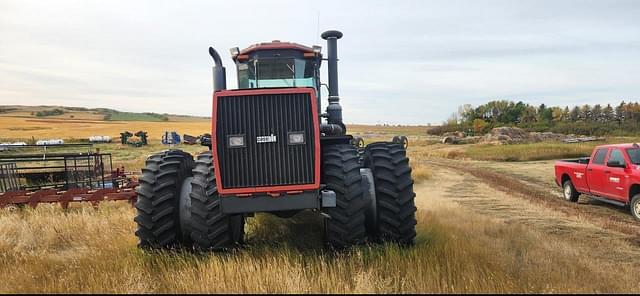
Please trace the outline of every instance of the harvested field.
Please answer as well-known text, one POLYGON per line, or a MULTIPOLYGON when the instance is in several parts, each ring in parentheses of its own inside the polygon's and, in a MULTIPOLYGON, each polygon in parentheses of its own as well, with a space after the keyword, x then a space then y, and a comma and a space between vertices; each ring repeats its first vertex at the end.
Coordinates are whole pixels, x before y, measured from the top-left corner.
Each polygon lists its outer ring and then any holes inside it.
MULTIPOLYGON (((127 293, 212 292, 318 292, 352 293, 381 292, 512 293, 603 292, 639 292, 637 258, 640 254, 640 227, 624 209, 604 205, 583 197, 577 205, 563 202, 553 181, 553 161, 508 162, 471 160, 467 154, 475 145, 442 145, 423 135, 423 127, 397 127, 353 126, 352 132, 365 136, 365 142, 388 140, 404 129, 409 136, 418 211, 417 240, 415 247, 407 248, 391 245, 364 245, 340 252, 328 251, 321 247, 321 224, 318 216, 311 212, 299 214, 292 219, 281 219, 264 213, 248 220, 246 246, 232 252, 203 254, 186 251, 147 252, 138 249, 133 218, 136 211, 124 203, 101 203, 97 211, 89 206, 75 205, 66 212, 55 205, 15 211, 0 210, 0 276, 5 279, 0 285, 0 292, 123 292, 127 293)), ((107 134, 116 133, 125 125, 159 133, 170 125, 181 133, 190 133, 188 128, 208 130, 209 122, 102 122, 94 124, 89 120, 58 125, 46 119, 51 128, 45 131, 34 128, 43 123, 0 116, 0 131, 16 133, 27 137, 44 135, 107 134), (10 120, 17 121, 22 130, 11 130, 10 120)), ((155 139, 150 145, 138 148, 117 144, 94 145, 103 152, 113 152, 114 166, 124 165, 129 170, 139 170, 147 155, 166 148, 155 139)), ((179 146, 195 155, 207 148, 200 146, 179 146)))
POLYGON ((363 292, 595 292, 640 291, 640 286, 635 279, 636 265, 633 260, 640 252, 628 239, 628 235, 580 219, 494 188, 494 184, 477 177, 430 164, 434 176, 417 186, 419 214, 417 245, 408 249, 390 245, 357 247, 341 253, 328 252, 319 247, 319 221, 314 214, 301 214, 291 221, 260 214, 248 224, 248 243, 244 248, 231 253, 197 254, 186 252, 144 252, 137 249, 132 218, 133 210, 125 205, 105 203, 96 211, 88 207, 77 207, 65 213, 58 208, 44 206, 17 212, 0 211, 0 274, 5 280, 0 286, 2 292, 332 292, 340 293, 363 292), (615 247, 615 252, 605 252, 605 247, 615 247))
POLYGON ((203 133, 210 132, 210 121, 206 120, 196 121, 166 122, 122 121, 99 121, 55 119, 44 119, 22 118, 0 116, 0 141, 5 141, 6 139, 17 140, 24 140, 33 138, 40 139, 61 138, 74 140, 87 139, 91 136, 96 135, 105 135, 110 136, 114 139, 118 139, 120 135, 119 133, 127 130, 134 133, 140 130, 147 131, 151 140, 159 140, 166 129, 178 131, 182 135, 183 133, 199 135, 203 133), (16 126, 22 128, 22 130, 15 130, 16 126), (46 127, 42 130, 40 127, 46 127))

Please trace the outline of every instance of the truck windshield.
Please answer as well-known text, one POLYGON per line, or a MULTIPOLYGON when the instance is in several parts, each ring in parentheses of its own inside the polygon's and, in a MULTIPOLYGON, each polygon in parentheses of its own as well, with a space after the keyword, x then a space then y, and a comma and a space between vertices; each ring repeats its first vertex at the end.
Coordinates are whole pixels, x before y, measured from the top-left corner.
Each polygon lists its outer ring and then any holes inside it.
POLYGON ((632 149, 627 149, 627 152, 632 163, 638 165, 640 165, 640 148, 630 148, 632 149))
POLYGON ((240 89, 255 88, 282 87, 315 87, 314 67, 313 61, 293 58, 263 58, 259 59, 253 59, 243 63, 238 63, 238 84, 240 89))

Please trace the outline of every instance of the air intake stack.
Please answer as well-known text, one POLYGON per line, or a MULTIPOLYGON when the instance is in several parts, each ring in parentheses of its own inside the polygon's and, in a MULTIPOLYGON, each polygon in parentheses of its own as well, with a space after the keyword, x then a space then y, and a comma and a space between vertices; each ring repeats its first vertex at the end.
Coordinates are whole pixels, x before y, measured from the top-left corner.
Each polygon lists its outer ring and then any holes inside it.
POLYGON ((226 90, 226 70, 222 63, 220 56, 217 52, 213 47, 209 47, 209 53, 213 59, 215 64, 213 68, 213 80, 214 92, 222 90, 226 90))
POLYGON ((321 37, 327 41, 328 78, 329 82, 328 87, 329 91, 327 111, 328 117, 327 121, 331 125, 335 124, 340 126, 342 129, 342 133, 346 132, 342 119, 342 109, 339 103, 338 71, 337 64, 338 59, 337 52, 337 40, 342 38, 343 34, 339 31, 335 30, 330 30, 322 33, 321 37))

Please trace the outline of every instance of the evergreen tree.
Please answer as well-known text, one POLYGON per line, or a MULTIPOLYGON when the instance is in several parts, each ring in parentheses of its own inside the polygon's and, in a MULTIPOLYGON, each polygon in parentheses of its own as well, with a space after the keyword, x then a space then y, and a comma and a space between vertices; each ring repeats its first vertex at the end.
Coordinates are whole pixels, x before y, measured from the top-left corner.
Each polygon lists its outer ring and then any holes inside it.
POLYGON ((579 120, 580 118, 580 108, 577 106, 576 106, 571 110, 570 115, 570 121, 575 122, 579 120))
POLYGON ((568 106, 567 105, 563 111, 562 117, 562 121, 569 121, 570 119, 570 110, 568 106))
POLYGON ((608 105, 603 109, 602 113, 602 117, 605 123, 606 122, 611 122, 615 120, 615 115, 614 110, 610 104, 606 104, 608 105))
POLYGON ((586 121, 590 121, 591 119, 591 106, 588 104, 586 104, 580 108, 580 120, 586 121))
POLYGON ((625 121, 625 111, 626 105, 624 101, 622 101, 620 105, 616 107, 615 112, 616 110, 616 120, 620 123, 625 121))
POLYGON ((602 120, 602 108, 600 104, 597 104, 592 108, 591 113, 591 121, 597 122, 601 122, 602 120))

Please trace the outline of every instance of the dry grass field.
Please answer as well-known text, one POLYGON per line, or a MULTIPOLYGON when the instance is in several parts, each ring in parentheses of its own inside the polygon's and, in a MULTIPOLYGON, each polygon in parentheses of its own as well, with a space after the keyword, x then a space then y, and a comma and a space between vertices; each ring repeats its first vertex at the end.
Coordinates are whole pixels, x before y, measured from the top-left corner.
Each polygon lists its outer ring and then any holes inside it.
MULTIPOLYGON (((247 227, 247 243, 243 248, 227 253, 195 253, 187 251, 144 252, 136 247, 134 210, 125 203, 102 203, 96 211, 89 206, 77 206, 65 211, 54 205, 14 211, 0 209, 0 293, 59 293, 102 292, 109 293, 270 292, 297 293, 317 292, 353 293, 384 292, 483 293, 640 292, 640 226, 624 211, 582 198, 579 204, 567 204, 560 199, 552 179, 554 161, 503 162, 498 159, 473 160, 471 149, 491 149, 473 146, 434 144, 433 140, 424 136, 425 127, 355 126, 348 127, 353 134, 364 136, 367 142, 386 139, 402 132, 409 136, 418 211, 417 240, 415 246, 408 248, 391 245, 366 245, 339 252, 327 251, 321 247, 321 223, 314 213, 300 213, 292 219, 282 219, 266 214, 249 219, 247 227)), ((147 154, 166 148, 157 143, 161 132, 167 129, 196 134, 208 131, 209 121, 183 122, 112 122, 64 119, 59 122, 34 122, 25 117, 13 117, 0 114, 0 140, 23 138, 81 138, 96 134, 117 135, 121 129, 148 131, 154 143, 146 147, 136 148, 114 144, 97 145, 102 151, 114 153, 114 164, 123 164, 130 170, 139 170, 147 154)), ((193 154, 203 147, 180 145, 193 154)), ((512 153, 506 150, 477 153, 512 153)))
POLYGON ((140 130, 148 131, 149 139, 159 141, 164 131, 177 131, 181 135, 185 133, 197 136, 210 131, 210 120, 189 121, 171 122, 117 121, 87 120, 89 119, 65 119, 24 117, 0 116, 0 141, 5 141, 6 139, 19 140, 44 139, 60 138, 70 140, 81 140, 96 135, 102 135, 111 136, 117 142, 121 132, 128 131, 134 133, 140 130))

